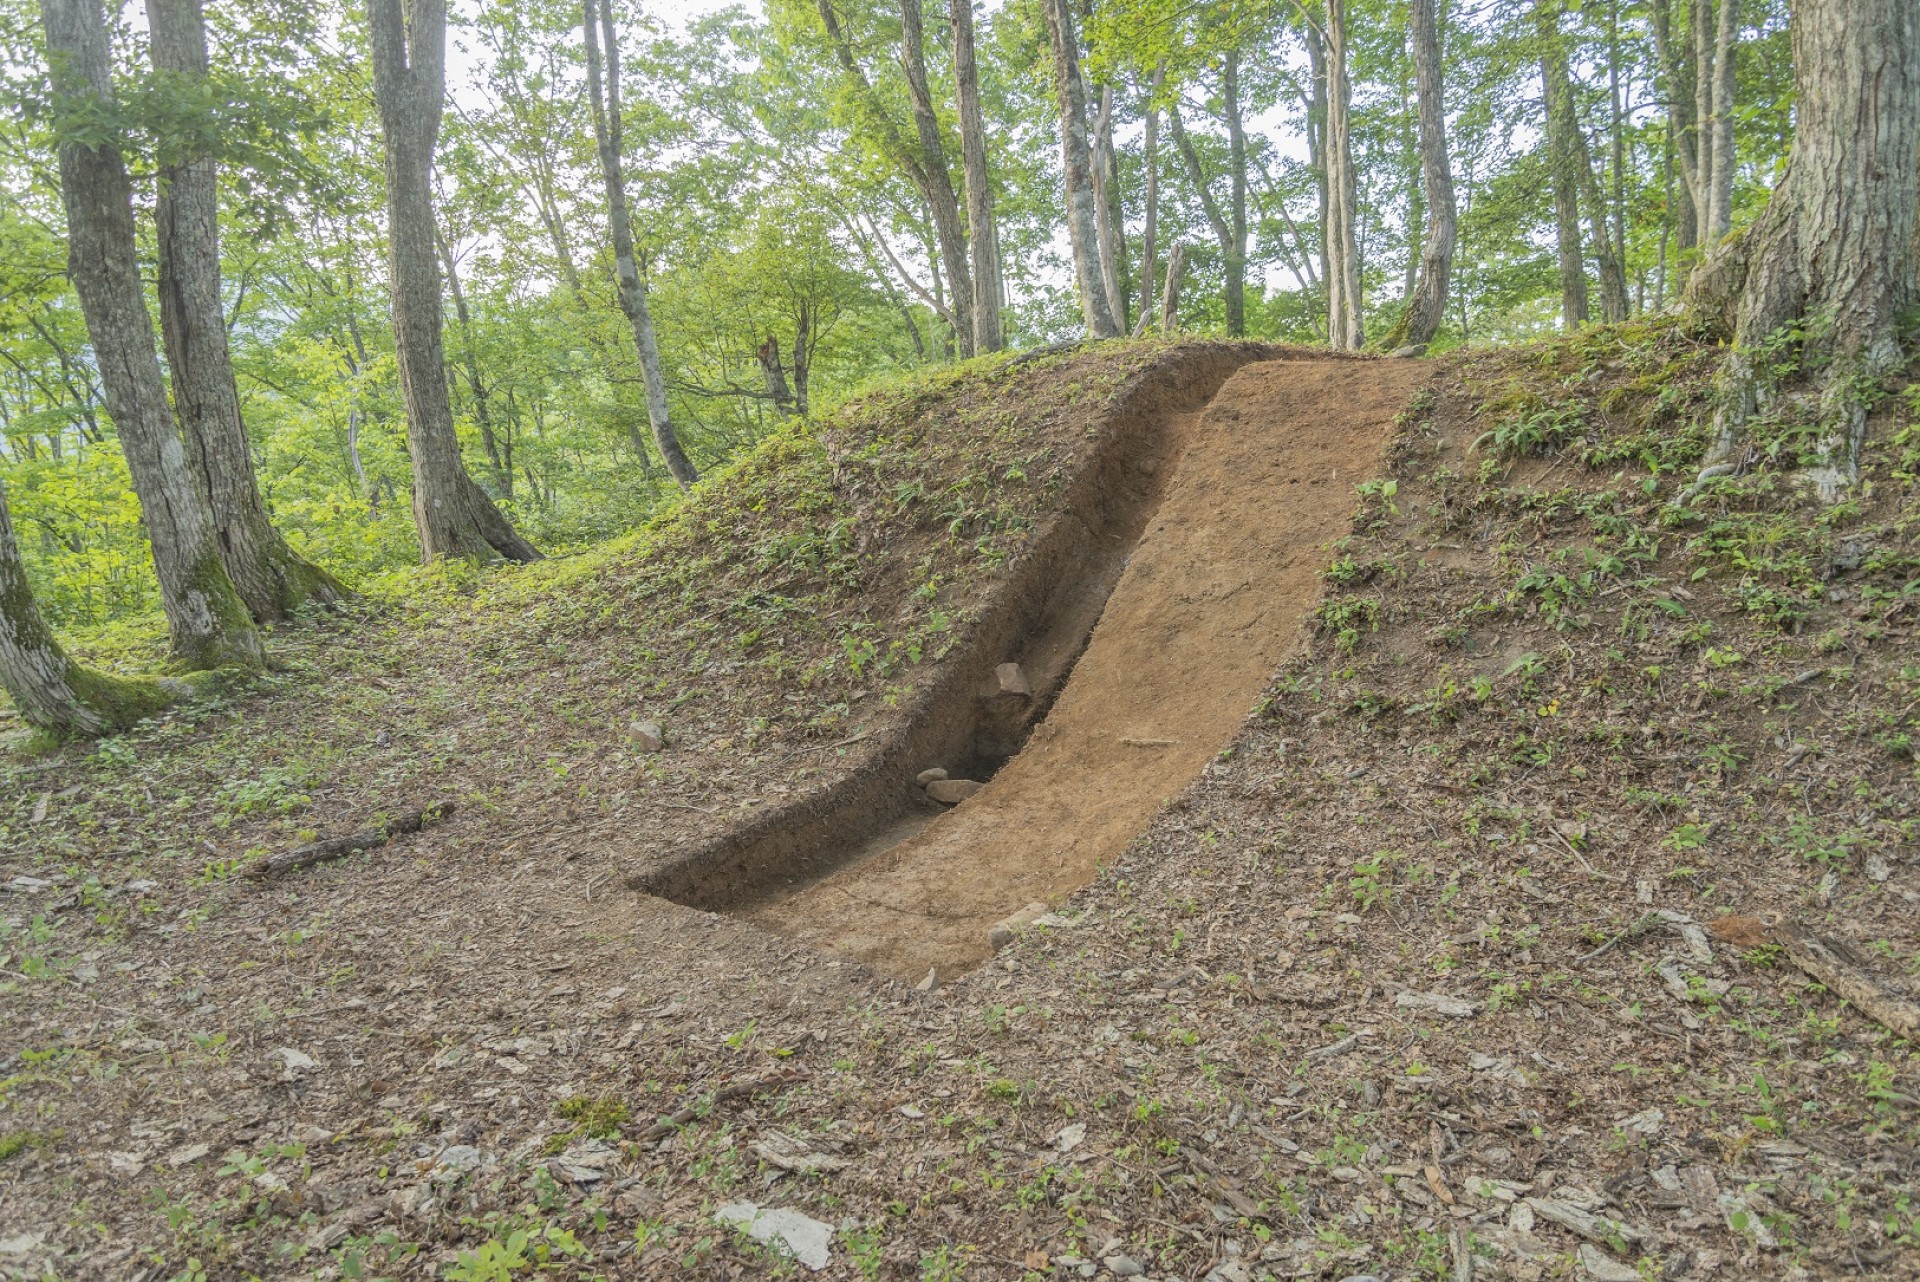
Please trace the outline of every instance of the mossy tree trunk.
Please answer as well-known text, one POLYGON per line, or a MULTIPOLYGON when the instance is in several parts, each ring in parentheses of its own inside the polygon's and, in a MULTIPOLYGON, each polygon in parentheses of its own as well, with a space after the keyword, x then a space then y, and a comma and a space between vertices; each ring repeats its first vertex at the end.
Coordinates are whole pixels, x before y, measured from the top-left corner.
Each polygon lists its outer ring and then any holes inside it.
MULTIPOLYGON (((155 208, 159 259, 158 285, 161 327, 171 372, 174 409, 187 447, 189 464, 209 507, 220 557, 234 586, 255 620, 281 620, 308 600, 340 600, 347 591, 333 576, 296 554, 273 525, 260 495, 233 373, 221 300, 216 160, 201 153, 163 157, 155 208)), ((206 81, 209 63, 200 0, 146 0, 152 59, 156 71, 194 85, 206 81)))
POLYGON ((162 709, 172 697, 155 682, 123 680, 88 671, 69 660, 46 624, 31 589, 13 529, 4 488, 0 486, 0 683, 30 726, 58 737, 91 736, 121 729, 162 709))
POLYGON ((1458 220, 1445 131, 1444 74, 1436 0, 1411 0, 1409 12, 1410 35, 1416 79, 1418 146, 1427 217, 1416 279, 1400 321, 1382 346, 1390 350, 1405 346, 1424 346, 1432 341, 1445 316, 1457 239, 1458 220))
POLYGON ((107 30, 99 0, 40 0, 52 80, 60 185, 68 232, 68 275, 81 302, 104 393, 142 509, 175 656, 188 667, 259 666, 265 659, 253 623, 222 562, 206 500, 193 478, 168 403, 138 263, 131 185, 119 145, 101 136, 100 121, 116 118, 107 30))
POLYGON ((1920 8, 1910 0, 1800 0, 1792 28, 1798 119, 1786 171, 1766 210, 1752 227, 1720 243, 1688 284, 1688 303, 1733 338, 1713 445, 1700 481, 1738 469, 1747 423, 1760 412, 1812 417, 1824 440, 1805 477, 1829 500, 1857 477, 1867 413, 1883 379, 1902 363, 1899 324, 1920 299, 1920 8))
POLYGON ((524 563, 542 555, 512 525, 465 469, 455 431, 444 362, 443 309, 430 178, 444 98, 445 0, 369 0, 368 13, 375 99, 381 121, 385 157, 391 308, 414 480, 413 507, 424 562, 449 557, 481 559, 496 555, 524 563))

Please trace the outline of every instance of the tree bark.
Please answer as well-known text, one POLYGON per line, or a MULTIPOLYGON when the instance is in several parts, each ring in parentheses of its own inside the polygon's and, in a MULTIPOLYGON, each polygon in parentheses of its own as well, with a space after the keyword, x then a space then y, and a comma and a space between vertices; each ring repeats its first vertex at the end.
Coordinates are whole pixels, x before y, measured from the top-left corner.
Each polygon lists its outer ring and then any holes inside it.
POLYGON ((1006 347, 1001 307, 1003 287, 989 169, 986 136, 974 41, 973 0, 949 0, 956 96, 962 147, 962 166, 972 267, 974 348, 979 353, 997 352, 1006 347))
POLYGON ((975 328, 972 316, 975 293, 968 262, 967 240, 946 157, 945 143, 934 104, 925 62, 924 27, 921 0, 899 0, 902 23, 901 56, 920 153, 921 168, 926 177, 925 194, 931 209, 956 322, 956 338, 963 356, 973 356, 975 349, 975 328))
POLYGON ((4 485, 0 487, 0 682, 29 726, 57 737, 90 736, 124 728, 171 703, 173 694, 156 682, 126 680, 88 671, 67 657, 44 620, 28 580, 11 521, 4 485))
POLYGON ((1564 60, 1559 51, 1557 21, 1551 0, 1545 0, 1534 9, 1542 43, 1540 57, 1545 118, 1545 138, 1555 212, 1557 262, 1561 289, 1563 327, 1570 332, 1589 320, 1589 288, 1583 256, 1580 223, 1580 168, 1571 134, 1579 128, 1572 112, 1564 60))
POLYGON ((793 417, 796 411, 794 396, 783 366, 777 337, 769 334, 759 346, 756 353, 762 372, 766 395, 774 407, 777 417, 784 421, 793 417))
POLYGON ((1178 310, 1180 290, 1186 264, 1186 247, 1184 242, 1175 242, 1169 256, 1160 307, 1160 329, 1163 334, 1170 335, 1178 330, 1178 310))
POLYGON ((1419 148, 1427 219, 1418 275, 1402 320, 1399 341, 1389 346, 1426 345, 1432 341, 1446 313, 1457 234, 1457 214, 1445 132, 1443 63, 1436 0, 1410 0, 1410 31, 1415 65, 1419 148))
POLYGON ((68 275, 81 302, 105 396, 140 501, 175 656, 189 667, 258 666, 264 658, 257 632, 222 563, 206 501, 194 481, 168 405, 138 265, 131 186, 119 146, 109 141, 90 147, 76 136, 116 117, 107 32, 99 0, 41 0, 51 70, 61 192, 68 229, 68 275))
POLYGON ((1121 335, 1101 270, 1096 227, 1084 88, 1079 65, 1078 40, 1068 0, 1042 0, 1051 42, 1063 161, 1066 212, 1070 243, 1084 319, 1089 335, 1098 340, 1121 335))
POLYGON ((623 172, 619 53, 609 0, 585 0, 583 10, 589 103, 606 197, 619 303, 630 322, 643 380, 649 421, 654 442, 670 475, 683 490, 700 479, 698 472, 683 451, 671 421, 658 347, 645 287, 637 266, 623 172), (602 38, 604 42, 605 74, 602 79, 602 38))
POLYGON ((391 307, 413 473, 413 509, 424 562, 446 557, 486 558, 495 554, 521 562, 539 559, 540 553, 517 532, 465 469, 455 432, 444 366, 442 298, 430 182, 444 95, 445 0, 367 0, 374 88, 384 139, 391 307))
POLYGON ((1739 0, 1719 0, 1717 11, 1712 0, 1696 0, 1696 37, 1700 54, 1697 95, 1704 94, 1704 107, 1699 110, 1699 174, 1703 193, 1696 202, 1702 211, 1700 232, 1703 240, 1711 245, 1730 230, 1734 157, 1735 51, 1738 32, 1739 0))
MULTIPOLYGON (((1203 170, 1198 152, 1186 131, 1177 101, 1168 106, 1168 127, 1204 216, 1220 250, 1224 264, 1230 264, 1233 255, 1234 233, 1226 212, 1221 207, 1203 170)), ((1234 275, 1228 270, 1222 299, 1231 333, 1237 316, 1244 330, 1243 291, 1236 300, 1234 275)))
POLYGON ((1164 61, 1156 67, 1150 83, 1144 115, 1143 164, 1144 173, 1142 245, 1142 259, 1139 279, 1141 304, 1139 318, 1134 331, 1136 336, 1144 332, 1152 316, 1152 306, 1156 291, 1158 215, 1159 199, 1158 149, 1160 117, 1159 98, 1164 82, 1164 61))
POLYGON ((1363 305, 1357 229, 1357 179, 1352 152, 1350 122, 1351 88, 1348 67, 1348 48, 1345 0, 1326 0, 1326 159, 1329 197, 1325 233, 1329 243, 1329 341, 1336 350, 1359 350, 1364 344, 1363 305))
MULTIPOLYGON (((196 153, 162 156, 155 208, 161 329, 171 372, 174 410, 187 447, 189 465, 208 503, 220 557, 237 592, 256 621, 279 621, 308 600, 334 601, 347 594, 336 578, 294 553, 271 522, 259 490, 231 364, 221 292, 218 222, 217 163, 210 154, 196 153)), ((146 0, 152 61, 157 72, 197 85, 205 82, 209 65, 200 0, 146 0)))
POLYGON ((1117 327, 1124 332, 1127 328, 1127 303, 1124 285, 1124 233, 1117 186, 1117 165, 1112 139, 1115 100, 1111 86, 1102 86, 1093 124, 1090 174, 1092 183, 1096 236, 1100 251, 1101 272, 1117 327))
POLYGON ((1747 419, 1792 393, 1782 412, 1811 415, 1824 431, 1824 447, 1805 475, 1823 497, 1832 498, 1857 477, 1868 412, 1882 379, 1902 364, 1898 318, 1920 303, 1920 77, 1920 10, 1908 0, 1801 0, 1794 15, 1792 34, 1798 118, 1785 174, 1761 217, 1742 235, 1722 240, 1688 284, 1688 304, 1733 336, 1715 435, 1701 481, 1732 469, 1747 419), (1798 384, 1782 383, 1777 346, 1790 325, 1805 331, 1797 346, 1798 384))
POLYGON ((1625 321, 1629 310, 1623 263, 1610 234, 1608 203, 1594 171, 1590 149, 1574 103, 1573 87, 1559 23, 1560 0, 1539 0, 1534 10, 1540 43, 1549 150, 1553 158, 1556 211, 1560 225, 1564 306, 1571 281, 1566 253, 1570 248, 1581 277, 1580 292, 1585 293, 1585 271, 1579 244, 1579 210, 1584 206, 1601 287, 1603 319, 1609 322, 1625 321), (1573 211, 1572 237, 1568 239, 1563 202, 1573 211), (1570 199, 1563 191, 1569 184, 1574 189, 1570 199))

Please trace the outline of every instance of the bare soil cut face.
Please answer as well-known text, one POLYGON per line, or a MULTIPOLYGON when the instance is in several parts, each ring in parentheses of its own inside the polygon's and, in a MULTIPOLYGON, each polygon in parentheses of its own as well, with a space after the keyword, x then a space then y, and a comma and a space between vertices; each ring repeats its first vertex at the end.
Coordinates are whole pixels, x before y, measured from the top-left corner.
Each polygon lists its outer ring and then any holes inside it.
POLYGON ((1160 499, 1063 690, 1027 745, 975 795, 903 840, 873 853, 870 839, 845 867, 749 912, 761 924, 907 979, 968 969, 991 955, 990 928, 1029 903, 1052 901, 1085 885, 1145 827, 1164 800, 1179 792, 1230 740, 1273 673, 1293 648, 1314 601, 1326 542, 1344 532, 1355 484, 1375 474, 1396 413, 1427 374, 1412 362, 1282 360, 1251 364, 1232 376, 1204 411, 1173 415, 1168 426, 1176 462, 1160 499))

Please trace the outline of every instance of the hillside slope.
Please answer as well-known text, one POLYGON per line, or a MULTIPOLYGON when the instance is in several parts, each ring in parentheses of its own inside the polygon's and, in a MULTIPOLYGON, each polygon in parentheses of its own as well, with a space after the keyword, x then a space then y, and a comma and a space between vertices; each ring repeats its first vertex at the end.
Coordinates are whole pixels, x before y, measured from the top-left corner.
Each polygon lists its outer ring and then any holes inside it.
POLYGON ((925 994, 740 918, 621 889, 634 876, 698 902, 690 860, 765 855, 771 827, 807 821, 908 760, 913 714, 972 649, 1073 486, 1118 458, 1102 442, 1196 409, 1261 349, 1122 345, 961 373, 879 397, 816 431, 777 440, 633 546, 434 603, 315 629, 302 668, 231 708, 53 760, 9 762, 0 879, 21 878, 6 907, 4 1268, 97 1277, 404 1276, 797 1276, 808 1269, 715 1217, 741 1201, 803 1213, 829 1230, 824 1277, 1343 1277, 1912 1276, 1918 1083, 1909 1045, 1806 981, 1767 931, 1781 917, 1845 938, 1896 989, 1920 962, 1914 905, 1914 415, 1899 401, 1878 415, 1870 485, 1839 509, 1802 506, 1783 477, 1799 443, 1786 426, 1747 473, 1676 505, 1701 450, 1712 349, 1666 327, 1623 330, 1431 367, 1375 478, 1358 481, 1351 535, 1331 547, 1314 632, 1197 781, 1168 798, 1123 858, 976 971, 925 994), (230 862, 447 795, 457 815, 387 849, 255 887, 230 862), (632 719, 661 721, 668 749, 643 752, 632 719))

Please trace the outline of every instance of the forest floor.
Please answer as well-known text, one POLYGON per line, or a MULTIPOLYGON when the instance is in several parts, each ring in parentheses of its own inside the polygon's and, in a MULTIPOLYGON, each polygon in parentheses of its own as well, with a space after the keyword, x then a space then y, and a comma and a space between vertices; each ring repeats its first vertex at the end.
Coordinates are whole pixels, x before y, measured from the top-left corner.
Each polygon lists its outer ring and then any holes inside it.
MULTIPOLYGON (((441 571, 414 596, 282 630, 283 671, 249 689, 92 748, 0 755, 0 1272, 29 1278, 691 1276, 1212 1278, 1903 1277, 1920 1275, 1920 1075, 1910 1045, 1808 980, 1769 929, 1788 918, 1852 943, 1857 964, 1907 992, 1920 965, 1914 751, 1920 400, 1888 400, 1857 498, 1815 509, 1788 484, 1796 427, 1770 424, 1751 470, 1683 499, 1704 446, 1715 349, 1665 324, 1438 362, 1303 361, 1304 353, 1217 344, 1117 344, 936 372, 775 438, 654 528, 592 556, 520 571, 441 571), (912 820, 921 728, 995 666, 994 639, 1024 638, 1066 724, 1081 680, 1145 663, 1050 645, 1046 625, 1086 616, 1013 590, 1069 553, 1141 440, 1194 441, 1210 425, 1252 453, 1200 489, 1234 497, 1249 565, 1275 571, 1274 609, 1244 616, 1250 677, 1166 671, 1202 705, 1237 704, 1206 752, 1116 794, 1145 829, 980 967, 949 957, 930 990, 792 936, 763 891, 779 858, 816 855, 862 797, 892 797, 858 840, 912 820), (267 855, 438 802, 454 814, 388 846, 262 881, 246 876, 267 855), (1290 454, 1335 504, 1329 518, 1253 471, 1290 454), (1291 564, 1271 565, 1256 541, 1293 524, 1291 564), (1253 392, 1239 417, 1202 409, 1223 385, 1253 392)), ((1112 561, 1116 620, 1183 500, 1177 454, 1136 484, 1139 549, 1112 561)), ((1032 748, 918 840, 995 808, 1049 742, 1043 722, 1032 748)), ((1166 653, 1236 585, 1207 579, 1166 617, 1166 653)), ((1122 681, 1101 693, 1116 723, 1151 705, 1122 681)), ((928 954, 875 958, 911 978, 928 954)))

